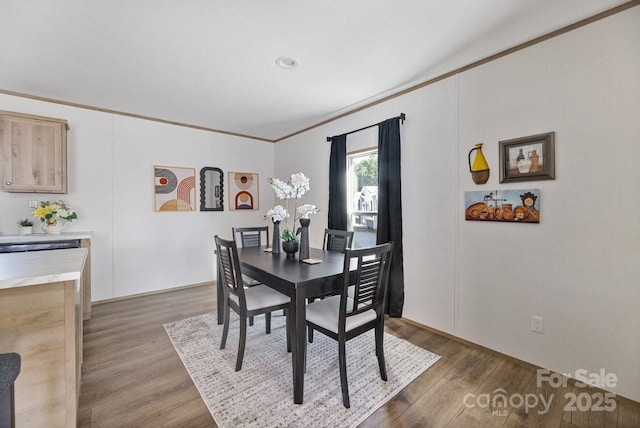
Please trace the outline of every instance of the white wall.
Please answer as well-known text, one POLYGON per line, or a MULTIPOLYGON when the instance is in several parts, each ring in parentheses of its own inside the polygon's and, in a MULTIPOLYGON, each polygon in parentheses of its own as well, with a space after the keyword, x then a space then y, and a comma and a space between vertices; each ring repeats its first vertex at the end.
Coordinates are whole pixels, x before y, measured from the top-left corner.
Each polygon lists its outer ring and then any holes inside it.
MULTIPOLYGON (((292 138, 276 145, 275 171, 282 176, 294 169, 310 173, 315 192, 311 201, 327 208, 329 149, 326 137, 368 125, 405 112, 408 119, 401 128, 402 152, 405 294, 404 317, 551 370, 572 373, 581 368, 595 374, 602 368, 620 378, 615 393, 640 401, 640 339, 640 286, 640 169, 637 161, 640 157, 640 7, 632 9, 292 138), (499 184, 498 141, 550 131, 556 131, 556 180, 499 184), (464 191, 541 188, 541 224, 511 224, 464 221, 464 191), (477 186, 472 182, 467 165, 467 152, 477 143, 485 143, 484 152, 492 169, 488 184, 477 186), (531 315, 544 316, 545 332, 541 335, 530 331, 531 315)), ((325 210, 312 221, 312 237, 317 245, 327 221, 325 210)), ((361 136, 348 136, 348 145, 362 146, 361 136)), ((375 147, 377 133, 368 136, 375 147)))
POLYGON ((79 219, 68 226, 67 231, 93 231, 92 248, 92 299, 96 301, 214 280, 211 248, 214 234, 230 238, 232 226, 267 224, 262 217, 267 207, 273 204, 273 194, 266 184, 266 177, 273 175, 274 145, 268 143, 77 108, 4 95, 0 94, 0 109, 66 119, 71 129, 68 137, 68 195, 0 193, 0 232, 5 235, 17 234, 16 220, 29 216, 28 200, 62 199, 78 212, 79 219), (154 212, 153 197, 154 184, 153 165, 196 167, 198 187, 200 167, 217 166, 225 172, 225 194, 227 189, 227 172, 232 171, 255 172, 260 176, 261 207, 258 211, 229 211, 226 197, 224 212, 154 212))

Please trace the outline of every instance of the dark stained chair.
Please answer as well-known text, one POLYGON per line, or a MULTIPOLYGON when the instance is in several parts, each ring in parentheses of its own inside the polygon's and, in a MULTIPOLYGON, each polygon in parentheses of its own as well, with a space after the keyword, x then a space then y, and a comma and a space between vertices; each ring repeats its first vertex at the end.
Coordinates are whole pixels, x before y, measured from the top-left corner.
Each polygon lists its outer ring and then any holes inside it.
MULTIPOLYGON (((269 228, 266 226, 262 226, 258 227, 232 227, 232 236, 234 241, 238 242, 237 238, 239 234, 239 242, 243 248, 250 247, 259 247, 263 245, 269 245, 269 228), (262 239, 264 234, 265 237, 264 244, 262 239)), ((254 279, 247 275, 243 274, 243 279, 246 285, 251 286, 262 284, 261 282, 254 279)), ((254 322, 253 317, 250 317, 249 325, 253 326, 254 322)))
POLYGON ((215 235, 215 241, 219 271, 220 269, 225 302, 223 334, 220 349, 225 349, 229 328, 231 308, 240 316, 240 336, 235 370, 239 371, 242 366, 246 340, 247 324, 247 318, 265 313, 266 333, 270 334, 271 320, 271 312, 281 309, 285 311, 286 322, 287 350, 290 351, 290 345, 288 309, 290 302, 289 297, 270 288, 263 284, 245 288, 235 241, 225 240, 215 235))
MULTIPOLYGON (((350 248, 353 239, 354 231, 346 231, 334 229, 325 229, 323 242, 323 246, 322 248, 328 251, 339 252, 344 253, 346 249, 350 248)), ((309 343, 313 343, 313 329, 309 328, 308 331, 308 339, 309 343)), ((309 298, 307 303, 311 303, 318 298, 323 298, 327 296, 318 296, 320 297, 309 298)))
MULTIPOLYGON (((269 244, 269 230, 267 226, 262 227, 236 227, 232 228, 232 235, 234 241, 238 242, 236 238, 239 234, 239 241, 243 248, 250 247, 258 247, 269 244), (263 245, 263 239, 262 241, 263 233, 266 238, 263 245)), ((243 274, 243 279, 248 286, 252 286, 260 284, 260 282, 248 276, 243 274)))
POLYGON ((237 242, 236 238, 239 234, 239 241, 242 247, 252 247, 265 245, 269 245, 269 229, 267 225, 263 227, 236 227, 232 228, 233 239, 237 242), (265 240, 262 240, 264 234, 265 240))
POLYGON ((338 341, 338 353, 343 403, 346 408, 350 407, 347 376, 346 355, 346 342, 371 329, 375 329, 375 346, 381 378, 386 381, 387 377, 383 346, 384 330, 384 311, 386 300, 390 265, 393 243, 386 243, 369 248, 346 250, 341 294, 316 301, 306 306, 306 322, 308 326, 338 341), (353 272, 350 268, 352 262, 357 264, 357 271, 353 272))
POLYGON ((348 248, 350 248, 352 243, 354 232, 352 231, 347 231, 332 229, 325 229, 323 244, 323 249, 330 251, 340 252, 344 252, 348 248))

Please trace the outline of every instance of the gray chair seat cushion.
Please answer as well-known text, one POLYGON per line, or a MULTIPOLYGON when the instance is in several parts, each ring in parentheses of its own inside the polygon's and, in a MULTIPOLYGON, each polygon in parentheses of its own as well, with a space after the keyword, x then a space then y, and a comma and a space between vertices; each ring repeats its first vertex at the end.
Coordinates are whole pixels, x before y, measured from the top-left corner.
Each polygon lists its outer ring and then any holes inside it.
MULTIPOLYGON (((277 291, 272 289, 265 285, 261 284, 247 288, 244 291, 246 300, 247 310, 250 311, 282 304, 290 302, 290 298, 287 296, 277 291)), ((237 304, 239 304, 239 300, 237 296, 231 293, 228 297, 237 304)))
MULTIPOLYGON (((306 306, 306 319, 312 323, 338 334, 338 324, 340 304, 340 296, 336 295, 317 301, 306 306)), ((376 312, 372 309, 353 316, 347 317, 346 322, 345 330, 349 331, 368 322, 376 319, 376 312)), ((347 308, 353 307, 353 300, 349 298, 347 301, 347 308)))

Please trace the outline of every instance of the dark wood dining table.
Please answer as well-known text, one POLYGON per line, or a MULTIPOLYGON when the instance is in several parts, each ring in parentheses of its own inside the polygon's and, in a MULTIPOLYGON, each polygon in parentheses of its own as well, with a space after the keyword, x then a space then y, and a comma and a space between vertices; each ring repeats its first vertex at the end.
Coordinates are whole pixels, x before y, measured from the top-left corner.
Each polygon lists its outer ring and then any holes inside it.
MULTIPOLYGON (((344 254, 311 248, 309 257, 323 260, 316 264, 308 264, 301 261, 297 258, 287 258, 285 253, 275 254, 264 251, 265 247, 237 248, 243 273, 292 298, 289 313, 290 318, 292 357, 294 403, 299 404, 303 403, 305 361, 304 349, 306 338, 306 302, 308 297, 314 297, 338 291, 341 287, 343 274, 344 254)), ((220 285, 218 291, 218 324, 223 322, 224 301, 220 285)))

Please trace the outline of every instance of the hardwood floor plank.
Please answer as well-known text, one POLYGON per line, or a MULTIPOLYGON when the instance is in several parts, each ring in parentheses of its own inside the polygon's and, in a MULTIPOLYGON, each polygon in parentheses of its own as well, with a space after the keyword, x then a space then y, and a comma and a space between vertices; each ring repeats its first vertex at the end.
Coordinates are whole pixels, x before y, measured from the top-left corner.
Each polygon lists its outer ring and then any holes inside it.
MULTIPOLYGON (((84 322, 84 357, 78 427, 157 427, 180 428, 217 427, 164 330, 163 324, 201 314, 215 311, 215 288, 210 284, 93 305, 92 318, 84 322)), ((389 318, 385 327, 388 332, 441 356, 437 362, 362 423, 361 427, 582 427, 600 426, 625 428, 640 427, 640 404, 627 399, 616 399, 616 412, 565 411, 566 400, 563 394, 573 391, 579 393, 586 390, 572 386, 557 388, 536 385, 536 369, 483 348, 455 340, 401 319, 389 318), (467 406, 481 394, 495 395, 500 388, 508 395, 542 394, 546 398, 555 396, 548 411, 543 414, 510 405, 503 414, 499 406, 467 406)))
POLYGON ((623 398, 617 400, 618 420, 618 427, 631 427, 640 428, 640 405, 630 400, 623 398))

